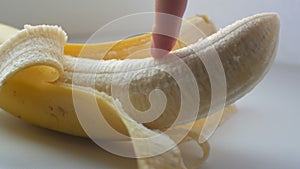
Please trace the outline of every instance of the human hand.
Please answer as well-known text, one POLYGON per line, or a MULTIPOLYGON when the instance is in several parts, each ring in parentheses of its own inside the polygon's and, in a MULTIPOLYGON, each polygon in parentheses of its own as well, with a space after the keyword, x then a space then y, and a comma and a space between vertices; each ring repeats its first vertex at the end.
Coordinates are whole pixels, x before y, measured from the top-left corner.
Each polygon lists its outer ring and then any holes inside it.
POLYGON ((181 19, 185 11, 187 4, 187 0, 155 0, 155 16, 152 34, 151 51, 152 56, 157 59, 161 58, 167 54, 171 51, 175 44, 178 36, 179 36, 179 33, 181 25, 181 19))

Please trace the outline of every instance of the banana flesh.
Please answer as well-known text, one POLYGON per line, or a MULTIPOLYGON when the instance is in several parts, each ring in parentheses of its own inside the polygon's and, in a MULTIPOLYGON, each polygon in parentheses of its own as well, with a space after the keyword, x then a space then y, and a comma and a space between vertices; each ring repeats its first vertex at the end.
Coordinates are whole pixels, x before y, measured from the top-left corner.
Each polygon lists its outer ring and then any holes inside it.
MULTIPOLYGON (((178 113, 180 102, 180 93, 175 81, 164 72, 147 68, 157 64, 153 58, 119 60, 101 60, 95 61, 93 57, 95 52, 87 47, 88 51, 83 58, 65 55, 66 35, 59 27, 45 25, 33 27, 28 26, 6 41, 0 47, 0 82, 1 86, 0 95, 0 106, 5 110, 21 118, 34 124, 54 130, 78 136, 86 136, 77 118, 73 105, 72 90, 76 90, 82 96, 82 102, 87 98, 95 96, 101 112, 109 124, 120 133, 134 137, 148 137, 156 133, 127 118, 123 118, 127 113, 121 104, 111 96, 111 86, 118 86, 121 90, 124 86, 121 80, 134 77, 130 84, 129 93, 133 93, 130 99, 134 106, 142 111, 149 109, 148 94, 154 89, 159 88, 164 92, 168 101, 161 117, 144 125, 151 129, 158 129, 163 130, 169 127, 175 120, 178 113), (96 75, 95 90, 85 83, 92 72, 96 75), (135 77, 134 70, 144 69, 140 75, 135 77), (112 80, 112 74, 117 74, 116 78, 112 80), (92 70, 95 65, 101 69, 92 70), (73 79, 75 73, 77 79, 73 79)), ((205 90, 198 90, 201 97, 198 118, 205 117, 210 104, 211 95, 209 78, 204 66, 197 56, 206 54, 207 50, 213 46, 219 54, 225 72, 227 83, 227 91, 226 106, 231 104, 251 90, 263 77, 271 65, 275 54, 278 41, 279 23, 277 14, 267 13, 249 17, 237 22, 202 40, 178 50, 171 53, 182 59, 194 74, 198 87, 205 90)), ((170 151, 152 158, 143 158, 137 161, 140 168, 154 167, 167 168, 185 168, 181 158, 180 151, 176 147, 170 151)), ((134 146, 137 154, 153 149, 157 146, 150 144, 146 148, 135 142, 134 146)), ((106 132, 102 139, 112 139, 106 132)), ((125 59, 130 53, 125 54, 118 59, 125 59)), ((188 135, 186 139, 193 139, 197 136, 188 135)), ((104 57, 104 59, 117 58, 114 56, 104 57)), ((179 71, 182 67, 177 67, 173 71, 179 71)), ((201 126, 202 122, 196 121, 200 123, 194 126, 201 126)))
MULTIPOLYGON (((246 18, 231 25, 210 36, 206 39, 190 45, 188 47, 172 52, 184 62, 194 74, 199 90, 199 94, 201 97, 198 118, 205 117, 210 106, 211 102, 211 86, 208 73, 205 70, 205 66, 198 56, 206 56, 208 51, 216 50, 221 60, 226 77, 227 89, 226 106, 232 103, 250 91, 262 78, 269 69, 275 56, 278 39, 279 24, 277 15, 271 14, 262 14, 246 18)), ((77 85, 82 86, 86 85, 87 74, 95 73, 95 87, 98 91, 102 91, 110 95, 112 90, 111 86, 117 86, 121 91, 127 87, 124 81, 131 79, 129 90, 131 103, 140 111, 145 111, 149 109, 150 105, 148 99, 149 93, 155 89, 161 89, 166 96, 167 103, 163 114, 155 120, 145 124, 149 128, 161 129, 170 127, 174 123, 179 113, 181 99, 180 90, 175 80, 169 74, 178 73, 181 78, 187 74, 178 62, 170 63, 170 67, 176 67, 176 69, 171 69, 168 73, 160 70, 164 70, 164 64, 157 64, 157 61, 152 58, 138 59, 127 59, 122 61, 116 60, 102 61, 96 62, 86 59, 80 59, 65 56, 64 73, 61 77, 61 80, 67 83, 73 82, 77 85), (92 70, 94 66, 98 70, 92 70), (80 62, 80 66, 75 65, 80 62), (137 70, 141 71, 137 74, 137 70), (72 79, 75 75, 76 79, 72 79)), ((170 58, 167 57, 160 61, 163 63, 170 58)))

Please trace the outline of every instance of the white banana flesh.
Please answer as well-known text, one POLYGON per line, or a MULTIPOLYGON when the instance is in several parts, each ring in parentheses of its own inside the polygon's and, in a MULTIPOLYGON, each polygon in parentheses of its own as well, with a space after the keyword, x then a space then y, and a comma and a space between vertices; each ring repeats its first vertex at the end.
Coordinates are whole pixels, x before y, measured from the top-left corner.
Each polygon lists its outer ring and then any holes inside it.
MULTIPOLYGON (((185 48, 175 51, 172 53, 183 60, 193 73, 197 82, 201 98, 198 117, 205 117, 210 106, 211 98, 211 89, 209 77, 201 60, 199 57, 209 55, 208 52, 213 48, 218 52, 226 75, 227 91, 226 105, 229 105, 250 91, 262 78, 271 66, 275 56, 278 40, 279 24, 277 15, 271 14, 263 14, 250 17, 237 22, 223 29, 204 40, 200 41, 185 48)), ((163 114, 157 119, 144 125, 150 128, 166 128, 173 124, 180 110, 180 91, 176 81, 168 74, 177 74, 181 77, 185 77, 185 72, 178 62, 172 63, 167 62, 168 58, 157 61, 152 58, 102 61, 96 62, 85 59, 76 59, 72 57, 65 56, 64 61, 64 73, 60 79, 66 83, 74 83, 80 86, 86 85, 87 74, 95 74, 95 86, 97 90, 111 95, 111 86, 116 86, 121 91, 126 89, 127 82, 131 81, 129 88, 129 93, 132 104, 141 111, 145 111, 150 107, 148 99, 150 92, 155 89, 161 89, 165 94, 168 102, 163 114), (157 62, 168 63, 168 66, 173 67, 172 72, 162 72, 165 68, 165 64, 157 64, 157 62), (138 75, 136 71, 140 71, 138 75), (76 77, 75 81, 72 77, 76 77)))

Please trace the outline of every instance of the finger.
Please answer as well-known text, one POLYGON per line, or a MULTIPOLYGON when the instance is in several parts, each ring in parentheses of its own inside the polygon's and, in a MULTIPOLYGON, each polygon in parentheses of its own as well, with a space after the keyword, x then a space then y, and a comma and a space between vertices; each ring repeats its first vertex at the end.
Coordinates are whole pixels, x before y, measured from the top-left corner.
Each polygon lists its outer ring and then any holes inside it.
POLYGON ((186 8, 187 2, 187 0, 155 0, 155 15, 154 22, 152 39, 151 46, 151 52, 152 56, 156 58, 160 58, 167 54, 173 47, 179 34, 180 29, 181 25, 181 19, 183 15, 186 8), (156 50, 158 49, 163 49, 161 50, 156 50))

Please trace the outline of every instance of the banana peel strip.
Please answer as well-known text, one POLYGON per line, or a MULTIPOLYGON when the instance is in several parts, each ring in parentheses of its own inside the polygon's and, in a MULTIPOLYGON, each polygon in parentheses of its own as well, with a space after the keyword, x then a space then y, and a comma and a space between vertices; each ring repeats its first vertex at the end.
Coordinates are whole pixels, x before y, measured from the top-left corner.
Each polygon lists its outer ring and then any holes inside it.
MULTIPOLYGON (((0 47, 0 80, 1 90, 4 85, 8 85, 9 81, 19 74, 22 74, 21 80, 27 77, 30 78, 38 78, 45 79, 46 83, 50 83, 58 88, 62 86, 72 91, 71 84, 63 84, 65 83, 58 78, 64 74, 64 67, 68 67, 67 63, 65 60, 68 56, 64 55, 64 46, 66 43, 67 37, 65 32, 59 27, 42 25, 40 26, 25 26, 25 28, 3 43, 0 47), (43 66, 40 71, 46 70, 51 68, 56 70, 56 75, 50 78, 44 77, 32 77, 32 71, 28 71, 28 68, 36 67, 38 66, 43 66)), ((120 119, 125 130, 123 133, 127 134, 131 137, 137 138, 147 138, 159 134, 163 131, 157 131, 151 130, 140 124, 129 117, 126 112, 123 111, 121 103, 105 93, 96 91, 92 91, 96 94, 96 98, 100 109, 105 108, 103 112, 111 113, 120 119)), ((174 148, 164 153, 157 156, 137 159, 139 168, 142 169, 160 168, 169 169, 183 169, 187 168, 185 165, 179 148, 176 145, 174 148)), ((206 119, 201 119, 193 123, 179 126, 171 130, 174 131, 172 135, 163 135, 168 142, 173 143, 172 138, 176 138, 176 133, 188 129, 192 126, 192 128, 182 142, 193 140, 197 141, 203 152, 203 157, 199 161, 195 163, 194 168, 201 164, 208 156, 209 148, 207 141, 200 143, 199 140, 201 129, 206 119)), ((146 151, 151 151, 152 149, 161 148, 164 144, 153 143, 149 142, 143 144, 132 141, 132 143, 136 154, 142 154, 146 151)), ((225 115, 227 116, 222 119, 227 119, 236 109, 232 106, 225 108, 225 115)), ((84 93, 88 93, 94 89, 89 89, 79 87, 72 90, 79 90, 84 93)))
MULTIPOLYGON (((69 43, 65 44, 64 51, 64 55, 69 55, 73 57, 77 57, 93 59, 99 60, 100 59, 106 60, 113 59, 123 59, 128 58, 129 55, 139 50, 143 49, 147 49, 150 45, 152 36, 150 32, 146 34, 127 39, 121 40, 117 42, 109 42, 98 44, 77 44, 69 43), (108 50, 111 51, 113 52, 108 52, 108 50)), ((216 28, 212 21, 210 21, 206 15, 196 15, 183 21, 180 32, 179 37, 180 40, 178 40, 173 48, 173 50, 179 49, 184 47, 189 44, 192 44, 198 41, 200 38, 211 35, 216 32, 216 28)), ((145 52, 139 52, 139 55, 137 56, 139 59, 149 57, 149 53, 145 52)))

